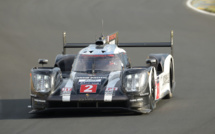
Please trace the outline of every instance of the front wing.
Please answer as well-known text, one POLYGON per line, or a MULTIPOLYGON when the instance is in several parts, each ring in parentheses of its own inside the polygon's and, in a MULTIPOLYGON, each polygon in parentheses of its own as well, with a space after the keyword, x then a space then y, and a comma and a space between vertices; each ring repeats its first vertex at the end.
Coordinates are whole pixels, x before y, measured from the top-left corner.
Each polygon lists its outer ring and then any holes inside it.
POLYGON ((131 111, 144 113, 148 113, 151 111, 149 107, 148 96, 149 92, 145 94, 138 94, 117 96, 113 96, 112 101, 106 102, 104 100, 104 95, 100 95, 95 98, 94 99, 95 96, 87 94, 83 97, 76 95, 71 96, 71 100, 68 102, 63 102, 61 97, 50 97, 46 100, 40 100, 36 98, 32 97, 32 111, 29 112, 32 113, 36 113, 43 112, 49 110, 127 110, 131 111))

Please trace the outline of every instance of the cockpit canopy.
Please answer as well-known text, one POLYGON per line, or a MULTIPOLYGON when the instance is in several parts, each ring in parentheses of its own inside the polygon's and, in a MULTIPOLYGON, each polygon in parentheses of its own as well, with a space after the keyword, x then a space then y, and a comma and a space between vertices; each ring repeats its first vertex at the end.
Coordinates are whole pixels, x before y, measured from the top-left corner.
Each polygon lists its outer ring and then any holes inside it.
POLYGON ((118 71, 122 69, 122 65, 123 65, 118 55, 116 54, 97 55, 93 55, 79 54, 77 57, 73 66, 73 71, 78 72, 85 72, 92 71, 92 70, 96 72, 103 71, 107 71, 109 72, 114 71, 118 71))

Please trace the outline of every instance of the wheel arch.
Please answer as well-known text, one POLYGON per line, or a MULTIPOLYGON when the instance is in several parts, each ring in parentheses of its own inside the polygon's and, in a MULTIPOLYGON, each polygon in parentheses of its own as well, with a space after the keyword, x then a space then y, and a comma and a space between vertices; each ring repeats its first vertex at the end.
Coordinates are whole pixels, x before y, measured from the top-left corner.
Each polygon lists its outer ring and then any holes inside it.
POLYGON ((76 55, 72 54, 69 54, 65 55, 60 54, 56 56, 55 62, 54 66, 57 67, 59 67, 60 68, 62 72, 67 71, 71 71, 72 67, 73 64, 75 59, 76 55))

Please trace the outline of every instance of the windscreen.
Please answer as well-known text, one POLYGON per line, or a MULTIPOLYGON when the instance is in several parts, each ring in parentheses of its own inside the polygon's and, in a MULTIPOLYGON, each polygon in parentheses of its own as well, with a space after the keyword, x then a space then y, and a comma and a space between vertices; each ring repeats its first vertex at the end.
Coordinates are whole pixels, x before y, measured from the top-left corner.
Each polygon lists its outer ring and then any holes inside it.
POLYGON ((73 71, 79 71, 83 72, 92 71, 98 71, 96 72, 103 71, 117 71, 121 70, 122 66, 122 63, 118 55, 110 54, 112 55, 86 55, 80 54, 82 55, 78 55, 77 59, 76 59, 73 67, 73 71))

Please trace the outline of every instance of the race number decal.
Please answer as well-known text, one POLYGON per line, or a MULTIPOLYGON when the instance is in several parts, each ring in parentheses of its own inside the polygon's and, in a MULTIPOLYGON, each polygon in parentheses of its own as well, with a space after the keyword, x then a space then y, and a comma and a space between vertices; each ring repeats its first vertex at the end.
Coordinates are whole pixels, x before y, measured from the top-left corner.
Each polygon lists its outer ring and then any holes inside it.
POLYGON ((97 87, 97 85, 81 85, 80 92, 81 93, 96 93, 97 87))

